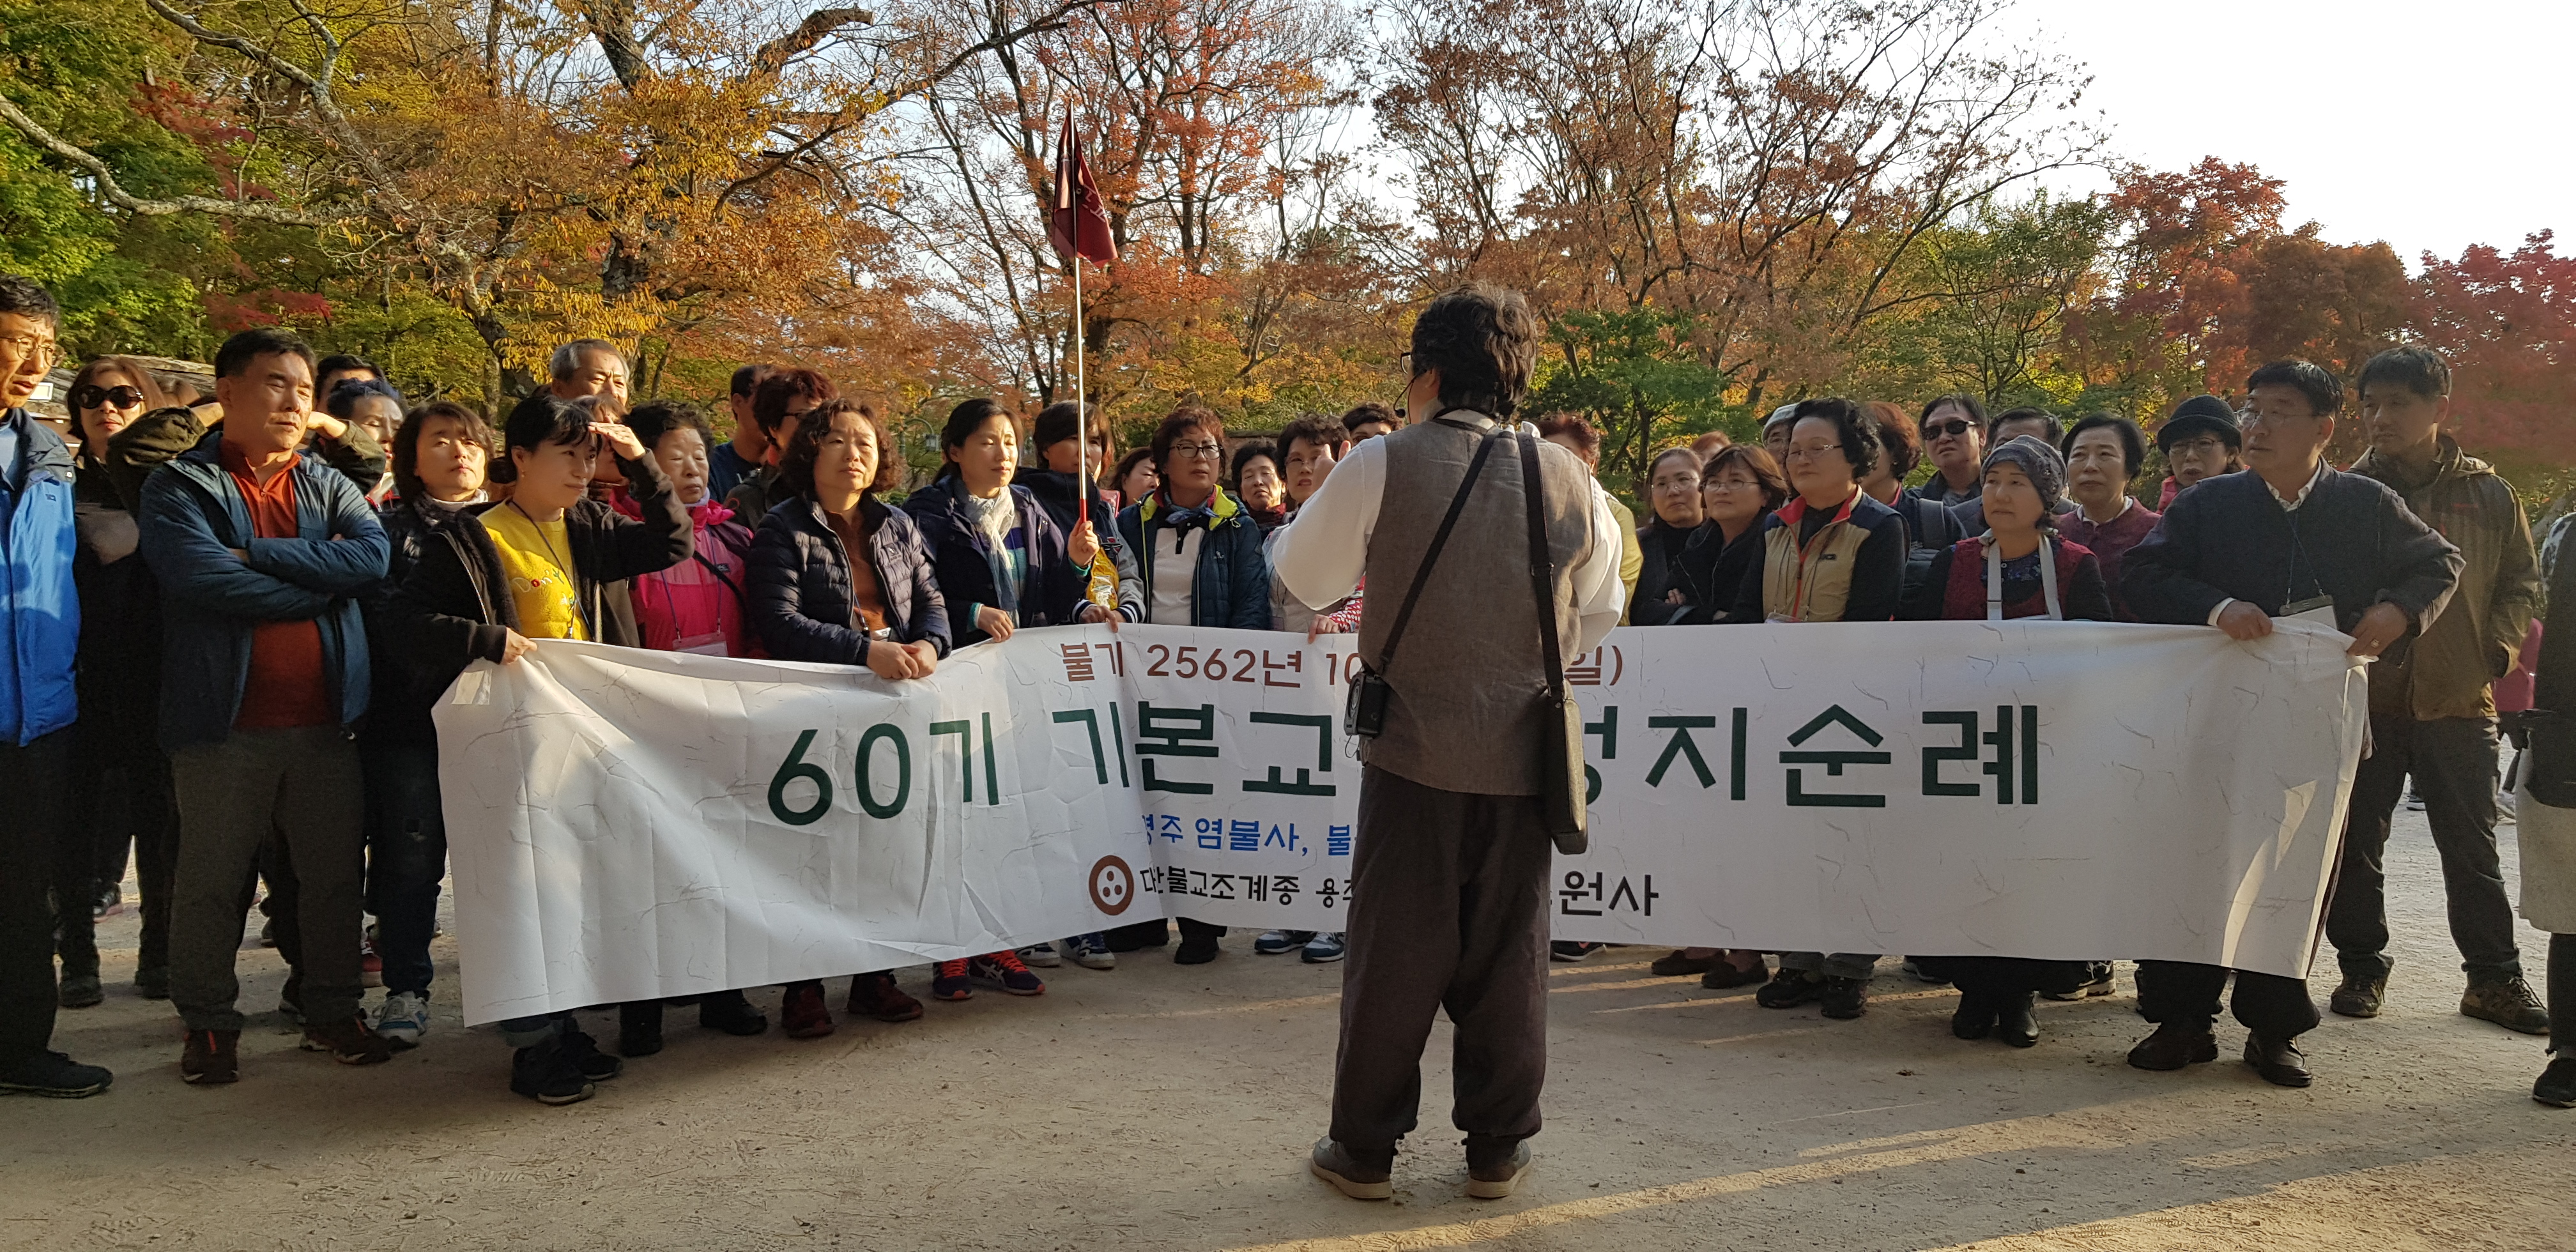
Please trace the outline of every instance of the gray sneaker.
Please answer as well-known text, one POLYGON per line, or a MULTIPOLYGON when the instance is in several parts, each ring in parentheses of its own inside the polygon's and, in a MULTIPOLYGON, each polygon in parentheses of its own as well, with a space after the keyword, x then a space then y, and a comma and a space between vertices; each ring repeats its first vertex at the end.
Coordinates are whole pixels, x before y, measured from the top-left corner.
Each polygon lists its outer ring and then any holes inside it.
POLYGON ((1340 962, 1346 956, 1346 942, 1342 932, 1318 932, 1301 947, 1301 962, 1311 964, 1340 962))

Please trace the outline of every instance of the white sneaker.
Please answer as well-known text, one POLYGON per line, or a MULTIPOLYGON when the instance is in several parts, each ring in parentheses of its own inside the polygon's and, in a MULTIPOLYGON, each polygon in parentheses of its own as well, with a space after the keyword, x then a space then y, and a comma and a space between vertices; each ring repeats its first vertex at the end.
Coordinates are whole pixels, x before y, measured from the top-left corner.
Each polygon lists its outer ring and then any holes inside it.
POLYGON ((1037 944, 1017 950, 1017 954, 1023 963, 1031 967, 1046 968, 1058 968, 1061 964, 1061 958, 1055 947, 1050 943, 1041 942, 1037 944))
POLYGON ((374 1017, 374 1030, 398 1050, 416 1047, 428 1030, 429 1014, 425 995, 417 993, 404 992, 388 994, 374 1017))

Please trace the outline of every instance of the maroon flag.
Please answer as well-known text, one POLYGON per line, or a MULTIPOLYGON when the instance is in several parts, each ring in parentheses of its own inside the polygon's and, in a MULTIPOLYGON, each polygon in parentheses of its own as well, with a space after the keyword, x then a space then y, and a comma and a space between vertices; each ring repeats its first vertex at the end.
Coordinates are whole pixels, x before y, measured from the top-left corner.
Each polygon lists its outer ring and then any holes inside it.
POLYGON ((1054 247, 1069 258, 1078 257, 1104 266, 1116 259, 1117 252, 1095 182, 1068 114, 1062 129, 1048 233, 1054 247))

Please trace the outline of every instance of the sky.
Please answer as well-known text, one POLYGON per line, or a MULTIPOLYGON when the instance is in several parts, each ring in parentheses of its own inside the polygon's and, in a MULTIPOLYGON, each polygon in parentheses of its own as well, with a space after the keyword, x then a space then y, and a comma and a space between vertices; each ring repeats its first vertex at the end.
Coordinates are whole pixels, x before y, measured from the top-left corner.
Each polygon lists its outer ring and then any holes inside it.
MULTIPOLYGON (((2413 270, 2426 249, 2451 259, 2475 242, 2510 250, 2535 230, 2576 233, 2576 96, 2566 70, 2576 39, 2576 0, 2339 0, 2151 0, 2147 4, 2079 0, 2025 0, 1996 19, 1998 34, 2081 61, 2094 79, 2081 107, 2101 112, 2117 157, 2177 171, 2211 154, 2285 180, 2286 225, 2318 221, 2323 238, 2340 243, 2388 242, 2413 270)), ((2103 185, 2097 175, 2075 174, 2056 185, 2084 192, 2103 185)))

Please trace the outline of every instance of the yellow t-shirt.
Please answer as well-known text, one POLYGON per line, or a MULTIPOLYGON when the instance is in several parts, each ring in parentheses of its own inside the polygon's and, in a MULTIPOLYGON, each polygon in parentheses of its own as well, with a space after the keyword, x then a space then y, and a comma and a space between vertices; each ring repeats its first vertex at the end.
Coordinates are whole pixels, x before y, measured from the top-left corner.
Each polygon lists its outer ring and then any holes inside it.
POLYGON ((518 633, 532 639, 586 639, 575 582, 563 565, 570 551, 566 525, 560 518, 541 527, 517 508, 506 504, 480 514, 483 525, 495 543, 519 620, 518 633))

